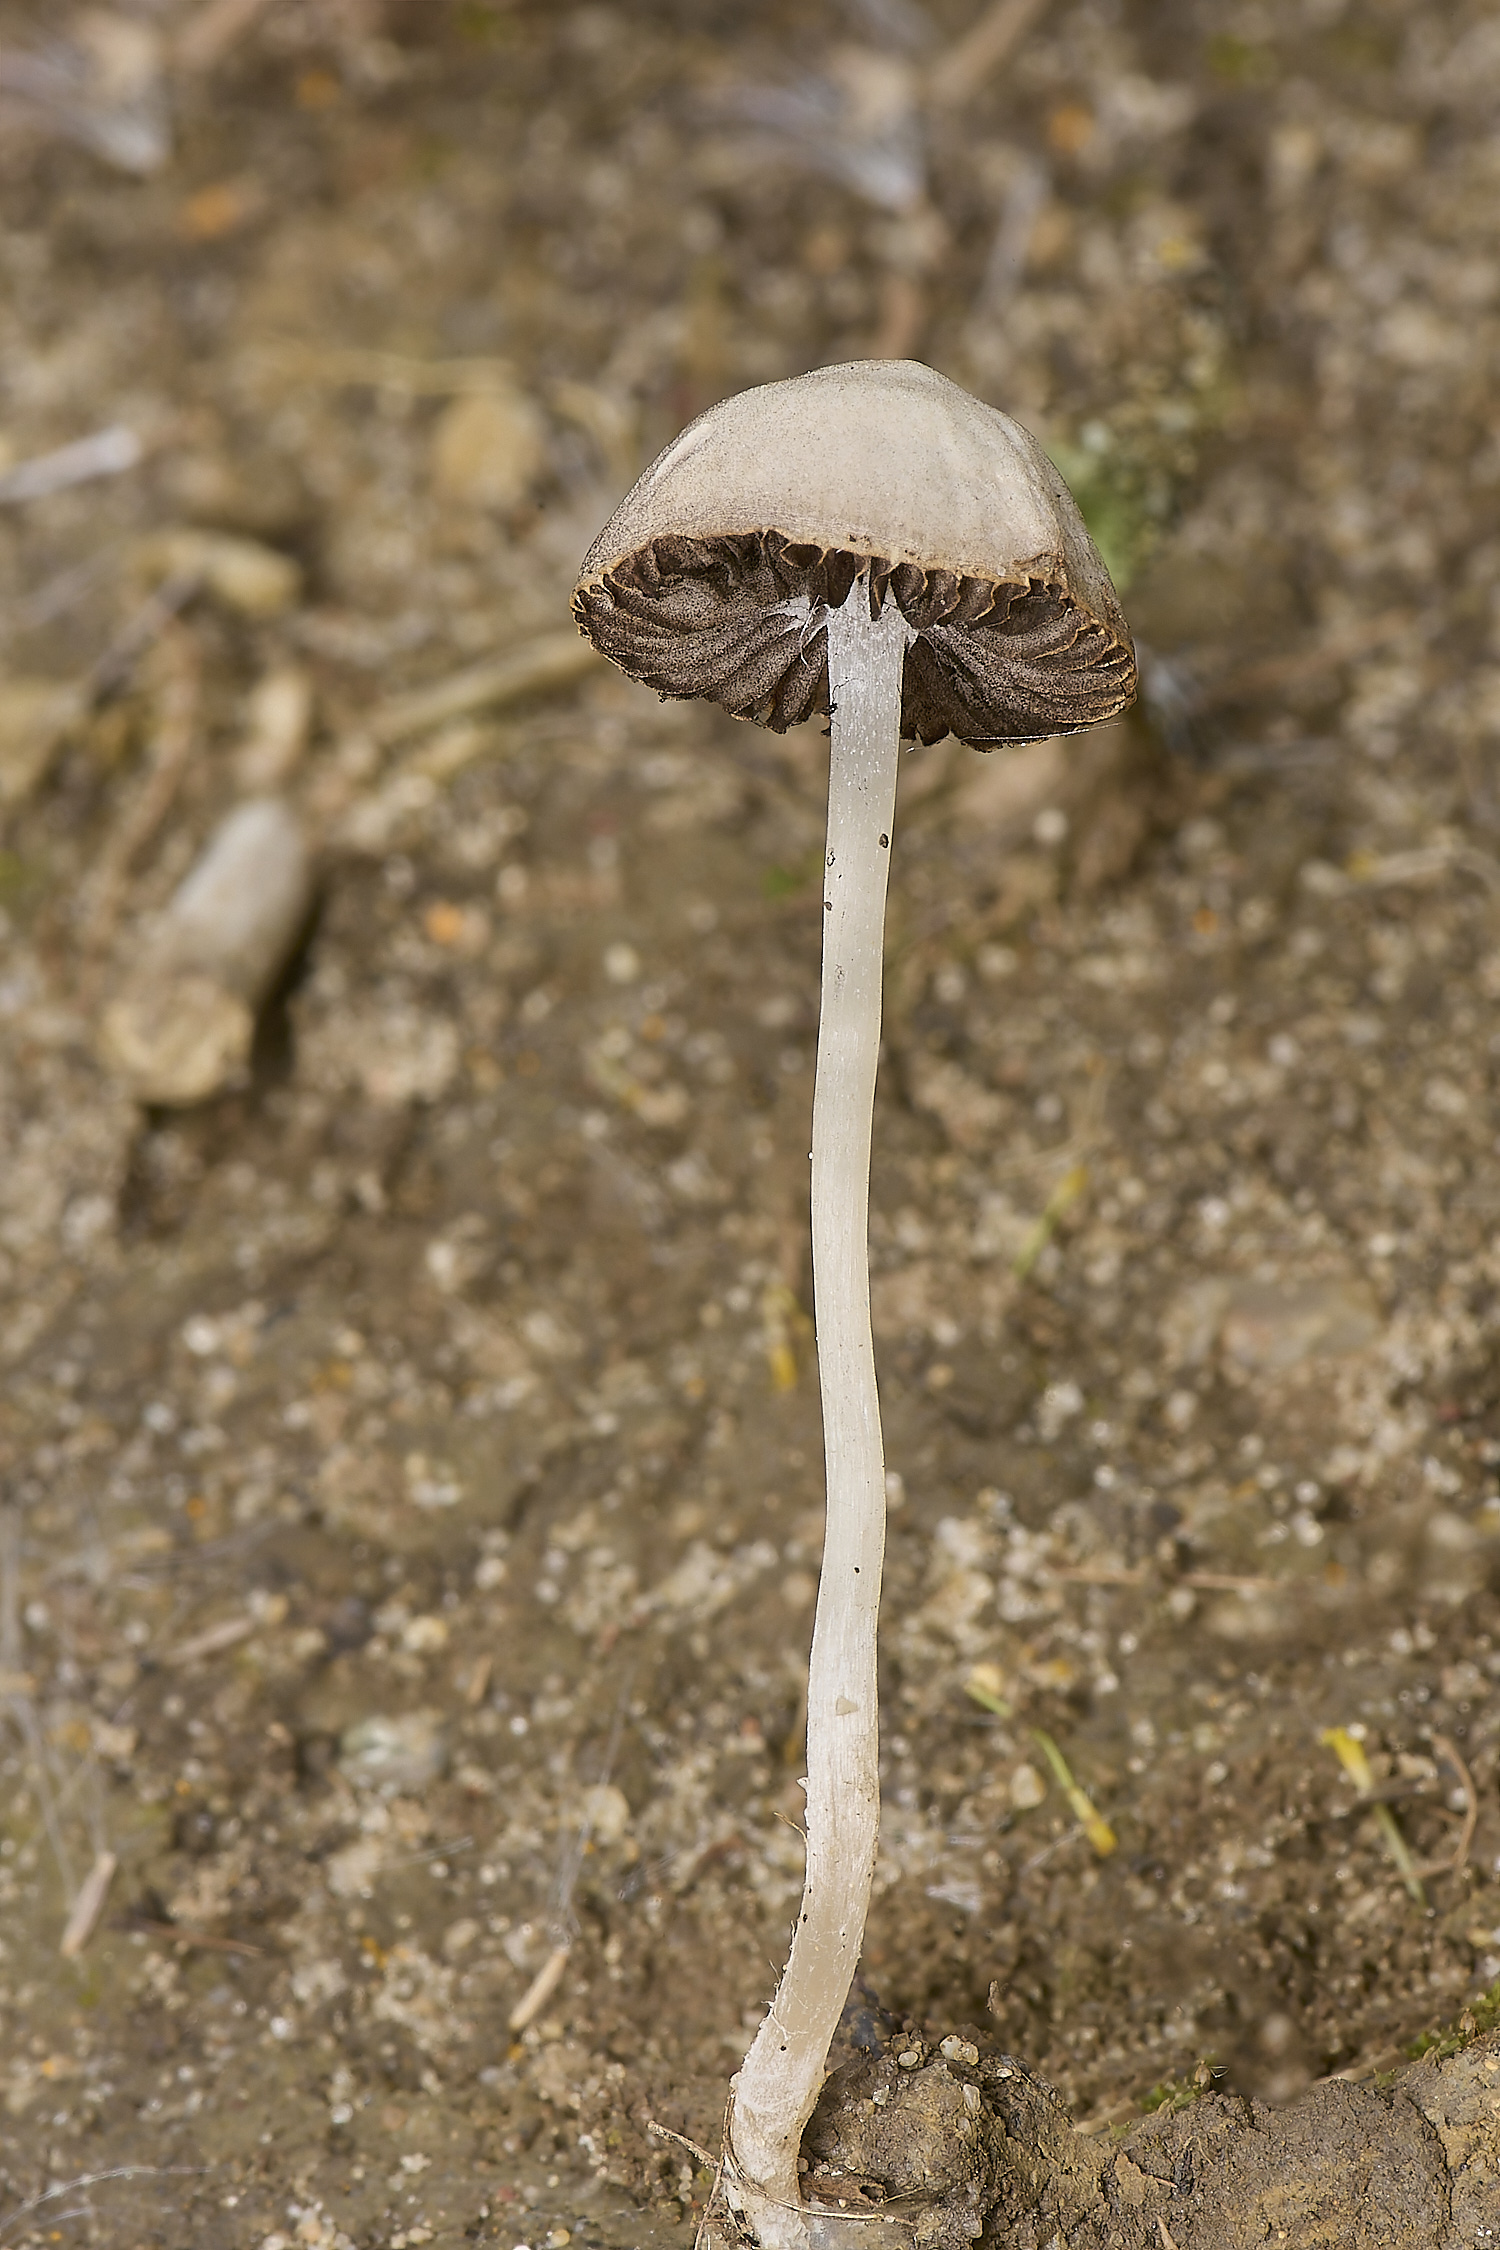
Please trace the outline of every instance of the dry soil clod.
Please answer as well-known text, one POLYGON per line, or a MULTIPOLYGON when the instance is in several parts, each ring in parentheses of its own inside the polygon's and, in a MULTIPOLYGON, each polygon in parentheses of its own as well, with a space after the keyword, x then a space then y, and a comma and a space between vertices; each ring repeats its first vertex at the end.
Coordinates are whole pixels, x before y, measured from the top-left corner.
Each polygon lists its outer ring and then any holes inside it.
MULTIPOLYGON (((981 2240, 1020 2250, 1237 2250, 1272 2240, 1338 2245, 1343 2250, 1450 2250, 1483 2240, 1500 2211, 1500 2035, 1494 2033, 1441 2060, 1423 2059, 1386 2089, 1324 2081, 1286 2111, 1207 2092, 1186 2107, 1143 2117, 1118 2146, 1093 2140, 1076 2131, 1056 2096, 1011 2056, 981 2055, 972 2041, 952 2036, 909 2069, 914 2050, 903 2032, 879 2052, 845 2063, 830 2076, 804 2141, 809 2239, 835 2250, 863 2243, 870 2250, 963 2250, 981 2240)), ((704 2250, 727 2250, 737 2239, 725 2215, 712 2215, 703 2232, 704 2250)))

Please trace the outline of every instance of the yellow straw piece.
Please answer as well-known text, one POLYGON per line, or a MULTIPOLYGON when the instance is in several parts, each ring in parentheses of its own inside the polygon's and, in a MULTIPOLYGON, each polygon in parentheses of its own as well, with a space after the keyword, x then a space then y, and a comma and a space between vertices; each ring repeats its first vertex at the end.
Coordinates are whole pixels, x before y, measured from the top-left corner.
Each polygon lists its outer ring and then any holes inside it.
POLYGON ((1042 1730, 1032 1729, 1033 1737, 1065 1795, 1075 1816, 1082 1826, 1095 1853, 1101 1857, 1109 1856, 1117 1846, 1116 1834, 1075 1779, 1054 1739, 1042 1730))
MULTIPOLYGON (((1382 1802, 1372 1802, 1371 1808, 1388 1854, 1400 1874, 1405 1888, 1414 1902, 1425 1908, 1428 1900, 1407 1844, 1390 1807, 1382 1802)), ((1325 1729, 1320 1738, 1322 1744, 1332 1750, 1361 1796, 1369 1798, 1376 1786, 1374 1775, 1361 1742, 1344 1727, 1325 1729)))
POLYGON ((1002 1719, 1011 1717, 1013 1707, 1003 1694, 1004 1676, 999 1667, 991 1663, 981 1663, 974 1666, 965 1684, 965 1692, 974 1702, 1002 1719))
POLYGON ((811 1325, 791 1290, 783 1284, 773 1283, 764 1290, 761 1307, 767 1358, 773 1389, 781 1394, 796 1389, 799 1380, 797 1359, 793 1339, 799 1331, 811 1331, 811 1325))
POLYGON ((1015 1278, 1023 1280, 1028 1276, 1060 1220, 1085 1191, 1089 1183, 1089 1170, 1087 1164, 1077 1163, 1070 1167, 1055 1187, 1040 1217, 1029 1231, 1013 1263, 1012 1272, 1015 1278))
POLYGON ((1342 1726, 1323 1730, 1320 1739, 1322 1744, 1333 1751, 1344 1770, 1361 1794, 1369 1794, 1375 1787, 1374 1777, 1361 1741, 1342 1726))

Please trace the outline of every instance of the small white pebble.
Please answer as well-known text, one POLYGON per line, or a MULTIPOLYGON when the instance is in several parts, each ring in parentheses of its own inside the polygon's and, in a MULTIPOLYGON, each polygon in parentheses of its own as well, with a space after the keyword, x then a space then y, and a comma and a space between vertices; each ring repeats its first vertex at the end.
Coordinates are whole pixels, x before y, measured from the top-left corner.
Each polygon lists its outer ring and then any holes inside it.
POLYGON ((1039 1772, 1030 1763, 1022 1763, 1016 1767, 1011 1777, 1009 1793, 1013 1807, 1020 1811, 1035 1809, 1045 1798, 1046 1786, 1039 1772))
POLYGON ((1179 1389, 1170 1393, 1163 1409, 1163 1416, 1169 1427, 1180 1434, 1188 1429, 1196 1417, 1199 1402, 1196 1395, 1189 1391, 1179 1389))
POLYGON ((419 1654, 435 1653, 447 1646, 449 1631, 446 1622, 439 1616, 429 1614, 412 1618, 401 1630, 401 1645, 408 1653, 419 1654))

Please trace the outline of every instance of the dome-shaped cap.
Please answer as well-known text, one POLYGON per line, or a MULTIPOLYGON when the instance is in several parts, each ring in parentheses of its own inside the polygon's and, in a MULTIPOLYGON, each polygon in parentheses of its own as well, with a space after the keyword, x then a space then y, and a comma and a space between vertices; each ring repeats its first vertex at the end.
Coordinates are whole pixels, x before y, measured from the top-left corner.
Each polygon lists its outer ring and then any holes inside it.
POLYGON ((830 708, 822 608, 839 606, 866 567, 877 605, 893 598, 916 633, 904 670, 902 735, 931 743, 949 732, 979 747, 1080 730, 1119 713, 1135 695, 1135 654, 1116 593, 1071 494, 1036 441, 1015 422, 914 361, 843 364, 736 395, 699 417, 660 454, 603 528, 584 562, 572 605, 581 630, 622 670, 671 697, 705 697, 777 731, 830 708))

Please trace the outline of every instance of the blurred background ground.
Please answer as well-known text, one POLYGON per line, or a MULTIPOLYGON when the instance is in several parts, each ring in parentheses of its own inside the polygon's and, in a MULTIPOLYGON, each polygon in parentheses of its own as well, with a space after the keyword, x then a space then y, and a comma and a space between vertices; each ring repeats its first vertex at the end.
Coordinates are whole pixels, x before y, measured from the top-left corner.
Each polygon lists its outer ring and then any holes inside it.
POLYGON ((899 813, 871 1236, 893 1502, 885 1654, 886 1816, 866 1975, 896 2015, 998 2039, 1100 2131, 1210 2081, 1282 2105, 1330 2071, 1371 2079, 1500 1980, 1500 1190, 1496 1170, 1500 477, 1500 16, 1477 0, 1131 0, 402 5, 399 0, 211 0, 92 9, 0 6, 0 1697, 0 2241, 182 2246, 687 2243, 707 2178, 648 2118, 714 2147, 727 2079, 771 1990, 800 1883, 800 1690, 817 1564, 820 1474, 805 1213, 824 747, 816 728, 778 740, 652 697, 558 646, 574 566, 615 497, 682 422, 732 389, 852 355, 918 355, 1038 430, 1083 499, 1143 646, 1144 709, 1100 735, 984 759, 947 744, 909 759, 899 813), (99 1025, 149 926, 232 804, 282 793, 318 850, 318 907, 237 1088, 185 1110, 143 1107, 101 1057, 99 1025), (1047 1761, 1042 1731, 1118 1839, 1101 1855, 1047 1761), (472 666, 521 650, 534 688, 469 682, 472 666), (92 1867, 101 1897, 58 1949, 92 1867), (509 2020, 562 1947, 551 1992, 509 2020))

